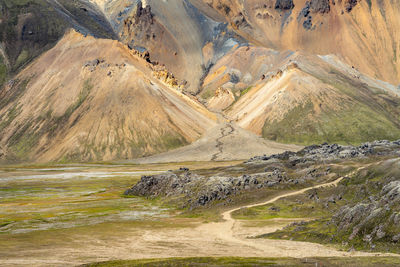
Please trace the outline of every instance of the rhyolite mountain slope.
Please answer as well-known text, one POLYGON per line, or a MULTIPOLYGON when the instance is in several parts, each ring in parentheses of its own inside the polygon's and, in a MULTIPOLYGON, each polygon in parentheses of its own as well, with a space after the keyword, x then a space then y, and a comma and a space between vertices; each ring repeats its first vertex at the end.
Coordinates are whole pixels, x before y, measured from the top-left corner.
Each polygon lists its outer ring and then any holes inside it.
MULTIPOLYGON (((147 156, 191 143, 220 123, 242 128, 270 140, 287 143, 308 144, 327 141, 354 144, 377 139, 400 139, 400 73, 400 7, 395 1, 303 0, 170 0, 166 1, 146 0, 57 0, 1 0, 0 6, 0 153, 3 161, 113 160, 147 156), (69 33, 56 45, 69 27, 91 37, 85 38, 76 34, 69 33)), ((206 137, 215 147, 219 141, 206 137)))
POLYGON ((0 144, 4 161, 61 161, 88 161, 133 158, 164 151, 192 142, 201 136, 205 130, 215 125, 215 115, 208 111, 194 99, 187 96, 175 89, 167 86, 153 75, 157 67, 117 41, 84 36, 72 30, 52 49, 44 54, 20 73, 2 89, 0 101, 0 144))
POLYGON ((201 90, 201 79, 209 67, 219 58, 234 47, 246 41, 238 35, 234 33, 222 16, 207 5, 198 1, 177 0, 159 1, 118 0, 114 1, 92 0, 102 8, 119 36, 122 42, 137 50, 145 49, 150 52, 152 59, 166 65, 169 70, 180 80, 185 80, 185 90, 195 93, 201 90))
POLYGON ((396 87, 384 82, 370 78, 344 63, 334 56, 318 56, 300 52, 283 51, 283 52, 257 47, 242 47, 226 55, 210 69, 209 73, 204 80, 204 87, 203 96, 208 98, 208 106, 212 109, 220 108, 229 119, 234 121, 240 126, 268 139, 282 142, 308 144, 324 142, 358 143, 382 138, 395 139, 400 135, 399 106, 399 100, 400 90, 396 87), (216 88, 221 88, 211 98, 210 93, 216 88))
POLYGON ((301 50, 316 54, 335 54, 348 64, 373 77, 395 84, 400 84, 400 6, 398 1, 388 0, 373 1, 369 0, 258 0, 241 1, 236 0, 202 0, 211 6, 227 19, 237 32, 256 44, 280 50, 301 50))
POLYGON ((239 125, 266 138, 283 142, 307 144, 324 141, 354 143, 384 138, 392 139, 399 136, 398 97, 400 46, 399 6, 390 1, 371 2, 367 1, 293 0, 247 1, 225 0, 181 1, 130 1, 121 13, 121 1, 105 1, 97 0, 123 41, 135 49, 147 48, 152 58, 166 65, 169 70, 184 81, 185 90, 198 93, 210 110, 224 112, 228 119, 236 121, 239 125))
MULTIPOLYGON (((91 0, 99 5, 117 33, 126 41, 146 48, 177 74, 189 75, 177 69, 177 65, 193 68, 198 77, 199 66, 215 62, 209 60, 210 50, 216 56, 221 49, 226 51, 230 44, 242 44, 249 43, 278 50, 301 50, 315 54, 335 54, 343 61, 370 76, 395 84, 400 84, 400 8, 397 1, 387 0, 374 1, 366 0, 251 0, 247 1, 231 0, 176 0, 162 1, 148 0, 144 1, 132 0, 123 1, 91 0), (137 8, 138 3, 143 9, 137 8)), ((197 82, 190 86, 198 86, 197 82)))

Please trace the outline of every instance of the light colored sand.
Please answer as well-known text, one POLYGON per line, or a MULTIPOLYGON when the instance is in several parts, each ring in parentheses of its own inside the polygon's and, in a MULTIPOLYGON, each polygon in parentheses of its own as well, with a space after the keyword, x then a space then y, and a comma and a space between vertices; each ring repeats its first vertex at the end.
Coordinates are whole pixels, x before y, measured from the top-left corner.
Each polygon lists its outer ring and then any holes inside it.
POLYGON ((285 151, 296 151, 301 150, 302 146, 282 144, 266 140, 238 126, 232 122, 225 121, 209 130, 198 140, 187 146, 164 153, 144 158, 133 160, 128 162, 140 163, 173 162, 196 161, 218 161, 241 160, 248 159, 254 156, 267 154, 266 155, 281 153, 285 151))

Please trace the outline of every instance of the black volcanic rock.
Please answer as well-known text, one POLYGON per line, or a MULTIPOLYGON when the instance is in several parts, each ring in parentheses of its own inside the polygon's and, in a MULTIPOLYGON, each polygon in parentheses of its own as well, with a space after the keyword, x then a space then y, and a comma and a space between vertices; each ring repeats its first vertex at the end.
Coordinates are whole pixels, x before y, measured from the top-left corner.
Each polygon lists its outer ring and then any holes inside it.
POLYGON ((145 6, 144 9, 141 2, 139 2, 136 10, 135 19, 135 24, 142 23, 154 24, 152 23, 154 22, 153 19, 154 15, 152 13, 150 5, 145 6))
POLYGON ((269 156, 255 156, 246 162, 263 161, 267 161, 273 159, 280 159, 286 160, 296 156, 300 157, 304 160, 316 161, 341 159, 360 158, 372 155, 383 156, 387 156, 400 155, 400 140, 391 142, 386 140, 382 140, 380 141, 368 142, 358 146, 344 146, 336 144, 329 144, 325 143, 320 145, 311 145, 296 153, 294 152, 286 152, 269 156))
MULTIPOLYGON (((333 217, 330 223, 336 225, 338 229, 338 233, 347 237, 348 241, 357 240, 362 240, 365 244, 370 246, 374 243, 385 238, 387 242, 397 242, 400 240, 398 231, 399 227, 400 217, 399 209, 400 205, 400 182, 396 176, 390 176, 382 178, 379 183, 375 186, 380 189, 375 196, 370 196, 363 201, 343 206, 333 217)), ((363 185, 364 188, 368 186, 367 183, 363 185)))
POLYGON ((294 8, 294 5, 293 0, 277 0, 275 4, 275 9, 286 10, 290 10, 294 8))
POLYGON ((305 4, 304 8, 301 11, 298 17, 298 20, 302 19, 300 18, 305 18, 309 16, 310 12, 310 3, 308 0, 305 4))
MULTIPOLYGON (((126 190, 125 195, 130 195, 150 197, 167 197, 180 201, 184 207, 194 208, 207 205, 215 201, 228 201, 230 197, 239 194, 253 192, 263 189, 271 189, 304 184, 318 179, 330 173, 330 168, 316 168, 321 162, 346 161, 350 159, 383 156, 400 156, 400 140, 392 142, 384 140, 367 143, 360 146, 343 146, 336 144, 326 144, 309 146, 298 152, 287 152, 275 155, 254 157, 246 162, 239 172, 234 171, 239 167, 233 166, 221 169, 211 174, 198 173, 185 168, 160 174, 142 177, 140 181, 130 189, 126 190), (293 176, 289 170, 297 169, 293 176)), ((387 188, 388 192, 392 192, 387 199, 394 199, 394 190, 387 188)), ((327 201, 331 204, 342 197, 336 196, 327 201)), ((309 198, 318 200, 316 193, 309 198)))
POLYGON ((347 0, 345 6, 345 8, 347 12, 351 12, 353 8, 357 5, 358 1, 359 0, 347 0))
POLYGON ((310 6, 312 11, 318 13, 329 13, 330 11, 330 0, 311 0, 310 2, 310 6))
POLYGON ((325 14, 330 12, 330 0, 312 0, 306 2, 304 7, 299 14, 298 18, 298 22, 305 18, 303 22, 303 27, 308 30, 312 30, 313 28, 312 17, 310 13, 316 13, 325 14))
POLYGON ((237 16, 233 17, 233 23, 235 26, 235 27, 239 28, 244 27, 248 27, 249 25, 244 15, 240 12, 237 16))
POLYGON ((313 17, 309 16, 307 18, 303 23, 303 27, 308 30, 311 30, 312 28, 312 18, 313 17))

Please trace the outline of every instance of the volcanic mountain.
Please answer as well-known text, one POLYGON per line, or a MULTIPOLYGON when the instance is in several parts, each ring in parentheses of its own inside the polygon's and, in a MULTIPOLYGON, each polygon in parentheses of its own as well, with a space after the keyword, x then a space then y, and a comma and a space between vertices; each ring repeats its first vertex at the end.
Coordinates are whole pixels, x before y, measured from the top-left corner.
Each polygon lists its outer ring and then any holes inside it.
POLYGON ((214 96, 208 99, 208 106, 214 110, 219 107, 229 119, 234 121, 240 126, 268 139, 288 143, 310 144, 314 143, 329 142, 358 143, 364 140, 383 139, 395 139, 400 135, 399 102, 400 90, 394 86, 372 78, 361 73, 356 69, 344 63, 334 55, 319 56, 301 52, 286 51, 282 52, 258 47, 242 47, 224 57, 213 67, 205 78, 203 96, 207 97, 214 88, 223 88, 216 92, 214 96), (236 80, 235 84, 231 82, 233 76, 236 80))
POLYGON ((5 162, 26 161, 87 161, 129 159, 152 155, 189 144, 201 138, 197 143, 172 153, 181 159, 195 159, 196 151, 205 150, 204 160, 245 158, 252 155, 250 150, 230 150, 226 147, 247 144, 258 154, 273 146, 275 152, 300 148, 265 142, 260 137, 277 142, 301 145, 326 142, 353 144, 379 139, 400 139, 400 19, 400 6, 393 1, 306 0, 167 0, 163 1, 111 0, 27 0, 15 1, 5 0, 0 3, 0 85, 0 159, 5 162))
POLYGON ((398 1, 386 0, 373 1, 369 0, 254 0, 247 1, 230 0, 202 0, 221 14, 240 35, 246 36, 249 41, 261 46, 272 48, 278 50, 300 50, 316 54, 334 54, 348 64, 355 67, 367 75, 395 84, 400 84, 400 7, 398 1))
POLYGON ((108 160, 118 158, 132 158, 163 151, 189 143, 200 137, 205 130, 215 125, 215 115, 206 110, 196 99, 185 95, 160 81, 152 75, 156 68, 145 59, 117 41, 87 37, 75 32, 71 31, 52 49, 41 56, 21 72, 2 89, 0 107, 1 112, 0 139, 7 160, 28 160, 41 161, 64 160, 68 161, 97 160, 108 160))

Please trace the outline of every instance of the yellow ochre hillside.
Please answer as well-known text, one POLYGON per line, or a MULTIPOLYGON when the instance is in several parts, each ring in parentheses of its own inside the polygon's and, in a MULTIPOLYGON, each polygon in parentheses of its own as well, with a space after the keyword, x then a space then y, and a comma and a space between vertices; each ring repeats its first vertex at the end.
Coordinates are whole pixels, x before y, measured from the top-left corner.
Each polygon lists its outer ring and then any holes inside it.
POLYGON ((175 89, 169 88, 152 76, 151 64, 117 41, 85 37, 78 33, 71 31, 52 49, 44 54, 6 85, 2 92, 0 111, 1 117, 1 130, 0 143, 7 160, 25 160, 42 161, 65 160, 71 161, 94 160, 109 160, 117 158, 132 158, 164 151, 189 143, 201 136, 204 131, 215 125, 215 115, 209 112, 195 100, 181 93, 175 89))

